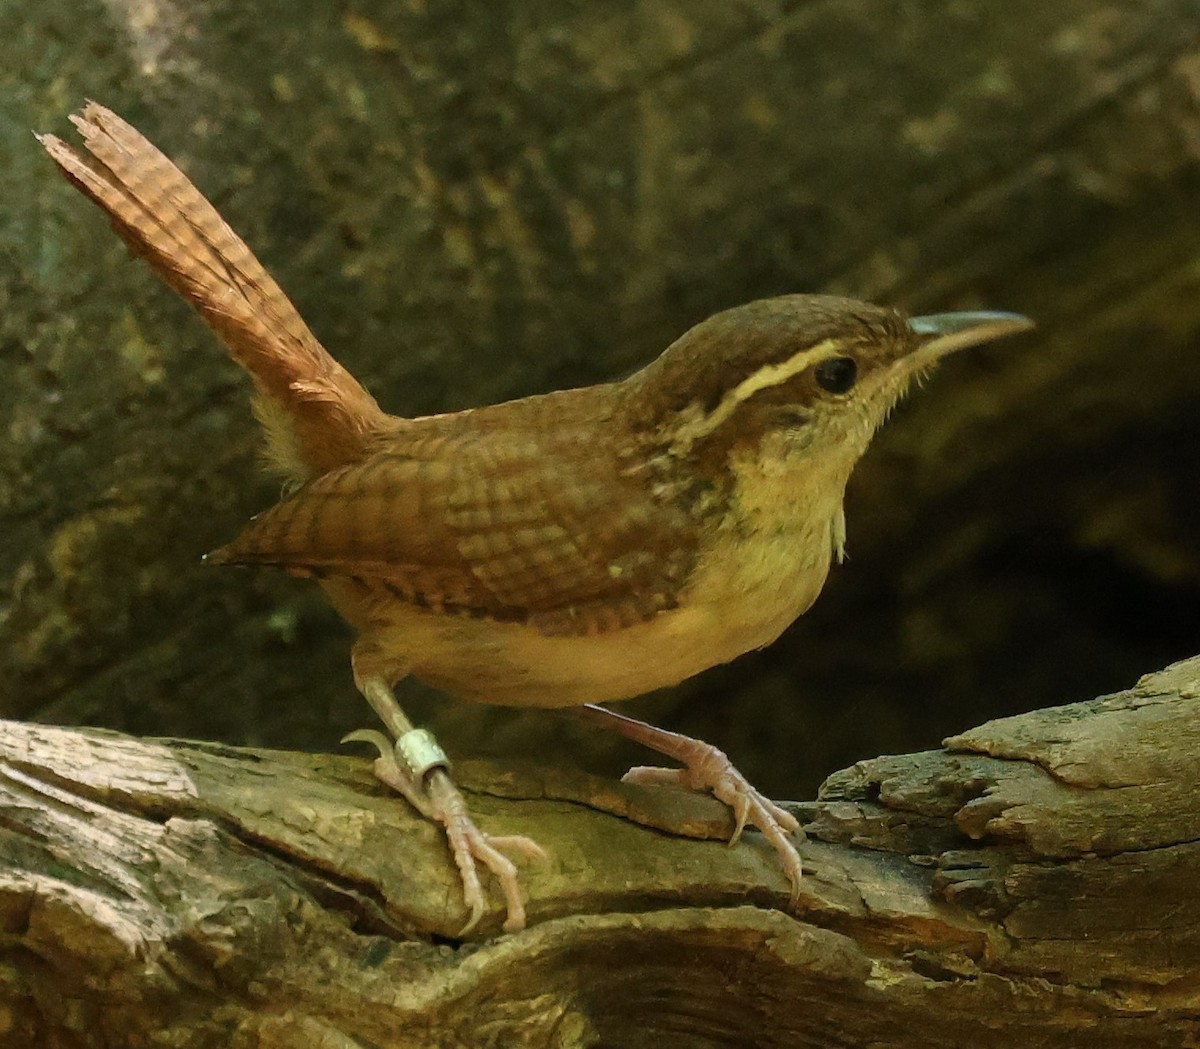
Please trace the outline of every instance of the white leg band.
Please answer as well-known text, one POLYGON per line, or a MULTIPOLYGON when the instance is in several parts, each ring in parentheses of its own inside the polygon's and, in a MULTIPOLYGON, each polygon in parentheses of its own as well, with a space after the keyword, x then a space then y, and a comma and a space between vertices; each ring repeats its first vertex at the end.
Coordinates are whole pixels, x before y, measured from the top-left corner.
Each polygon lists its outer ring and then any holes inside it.
POLYGON ((397 740, 394 748, 396 756, 415 781, 419 783, 430 770, 437 768, 449 769, 450 765, 447 755, 442 749, 431 732, 425 729, 416 728, 403 733, 397 740))

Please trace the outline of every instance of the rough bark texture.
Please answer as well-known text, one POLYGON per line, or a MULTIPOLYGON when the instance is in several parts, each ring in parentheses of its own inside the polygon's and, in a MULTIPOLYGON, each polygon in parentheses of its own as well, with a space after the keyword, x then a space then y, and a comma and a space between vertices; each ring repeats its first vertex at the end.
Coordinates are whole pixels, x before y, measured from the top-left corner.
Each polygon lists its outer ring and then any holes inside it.
MULTIPOLYGON (((859 755, 928 745, 964 720, 1104 690, 1191 651, 1200 610, 1200 415, 1200 62, 1193 0, 1011 0, 1003 5, 826 0, 535 2, 256 0, 0 0, 0 369, 0 678, 9 715, 250 743, 323 747, 367 716, 349 682, 346 633, 312 589, 275 576, 204 569, 198 555, 228 539, 276 494, 258 476, 244 384, 203 329, 56 176, 28 131, 66 129, 65 115, 88 95, 116 107, 176 156, 268 263, 323 338, 393 411, 426 412, 609 377, 649 359, 687 326, 718 308, 768 293, 832 288, 923 310, 987 305, 1027 311, 1042 324, 1037 335, 954 362, 891 423, 851 483, 850 560, 809 615, 775 648, 643 706, 643 712, 723 744, 767 790, 798 796, 859 755)), ((558 731, 551 719, 438 707, 436 724, 454 753, 534 749, 558 731)))
POLYGON ((736 847, 663 835, 630 822, 685 825, 694 835, 727 833, 724 812, 713 800, 658 788, 636 790, 573 773, 464 771, 485 827, 540 838, 551 858, 525 871, 532 925, 519 935, 499 936, 496 910, 464 944, 456 875, 436 831, 374 785, 364 762, 6 723, 0 743, 0 1039, 6 1047, 310 1046, 800 1047, 1175 1047, 1200 1045, 1200 793, 1194 769, 1200 738, 1199 657, 1146 677, 1128 692, 985 724, 947 740, 943 750, 864 761, 828 779, 817 802, 796 807, 807 823, 803 896, 794 914, 786 914, 787 888, 768 848, 753 834, 736 847))

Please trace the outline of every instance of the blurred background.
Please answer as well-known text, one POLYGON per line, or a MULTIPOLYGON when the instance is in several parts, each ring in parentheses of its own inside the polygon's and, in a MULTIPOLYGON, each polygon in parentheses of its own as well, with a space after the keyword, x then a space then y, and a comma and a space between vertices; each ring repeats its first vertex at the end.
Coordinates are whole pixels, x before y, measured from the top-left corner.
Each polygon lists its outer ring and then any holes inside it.
MULTIPOLYGON (((68 132, 67 114, 90 96, 119 111, 179 162, 271 269, 324 343, 395 413, 432 413, 617 377, 650 360, 685 329, 719 308, 794 290, 843 292, 921 312, 994 306, 1037 318, 1037 332, 956 358, 898 411, 857 470, 848 493, 849 556, 814 607, 774 646, 624 709, 720 744, 767 793, 803 799, 833 770, 875 754, 923 748, 990 717, 1113 691, 1200 647, 1200 25, 1194 0, 1057 1, 869 0, 489 0, 0 0, 0 713, 13 717, 269 746, 326 749, 372 718, 349 679, 349 634, 313 586, 269 572, 206 568, 199 560, 279 495, 260 475, 245 382, 206 329, 110 232, 101 216, 58 177, 29 131, 68 132)), ((615 773, 646 754, 546 713, 480 709, 442 699, 409 682, 400 695, 453 754, 573 762, 615 773)))

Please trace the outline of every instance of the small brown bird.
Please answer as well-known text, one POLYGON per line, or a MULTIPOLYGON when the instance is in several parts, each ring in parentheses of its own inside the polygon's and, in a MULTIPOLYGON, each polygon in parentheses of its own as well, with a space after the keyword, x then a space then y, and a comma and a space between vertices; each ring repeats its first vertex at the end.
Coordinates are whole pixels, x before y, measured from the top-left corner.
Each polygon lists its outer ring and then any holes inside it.
POLYGON ((477 828, 450 776, 447 758, 428 731, 414 728, 393 698, 393 685, 409 673, 454 696, 495 704, 577 709, 578 718, 611 728, 683 764, 682 769, 634 769, 632 779, 714 792, 736 815, 735 841, 749 822, 773 844, 798 896, 802 867, 792 836, 800 829, 793 816, 757 792, 717 748, 594 706, 672 684, 771 642, 813 603, 844 543, 843 495, 848 477, 878 426, 912 381, 948 353, 1031 327, 1027 318, 1003 312, 965 313, 908 319, 893 310, 834 296, 794 295, 760 301, 718 314, 689 330, 650 365, 623 381, 535 396, 478 409, 415 419, 392 417, 321 346, 273 279, 181 171, 134 128, 100 105, 90 103, 73 119, 91 155, 80 155, 53 135, 39 139, 69 179, 108 213, 117 231, 216 331, 253 380, 270 463, 293 490, 209 559, 218 563, 273 566, 316 579, 359 635, 351 656, 356 684, 391 733, 352 733, 379 746, 375 773, 446 830, 462 881, 470 929, 486 909, 476 863, 491 869, 506 897, 508 931, 526 923, 516 869, 504 852, 543 855, 527 837, 494 837, 477 828))

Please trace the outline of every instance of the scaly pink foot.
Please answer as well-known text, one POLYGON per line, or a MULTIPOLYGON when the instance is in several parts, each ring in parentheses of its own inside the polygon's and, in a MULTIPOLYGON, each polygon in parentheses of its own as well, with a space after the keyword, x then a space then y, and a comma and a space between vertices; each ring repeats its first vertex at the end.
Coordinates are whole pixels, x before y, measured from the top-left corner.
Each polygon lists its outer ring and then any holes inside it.
POLYGON ((399 760, 396 752, 403 748, 406 738, 416 739, 423 749, 438 748, 427 733, 422 737, 406 733, 395 746, 384 733, 373 730, 358 730, 347 735, 343 741, 371 742, 380 752, 372 767, 377 778, 403 795, 421 814, 445 827, 452 855, 460 874, 464 898, 471 916, 458 935, 465 935, 479 922, 486 908, 477 862, 487 867, 496 878, 505 898, 507 914, 503 927, 505 932, 515 932, 525 928, 526 918, 516 866, 501 850, 508 850, 527 858, 546 859, 546 853, 535 841, 523 836, 494 836, 482 831, 472 819, 463 796, 449 775, 443 756, 416 776, 408 766, 412 763, 399 760))
POLYGON ((737 843, 746 824, 756 827, 774 847, 792 887, 791 904, 798 902, 803 868, 802 861, 790 836, 800 831, 799 823, 793 816, 755 789, 722 751, 714 746, 686 736, 664 730, 596 705, 589 705, 567 712, 577 719, 616 731, 630 739, 680 762, 685 768, 635 767, 622 778, 631 783, 676 786, 701 792, 709 791, 730 807, 737 823, 729 844, 737 843))

